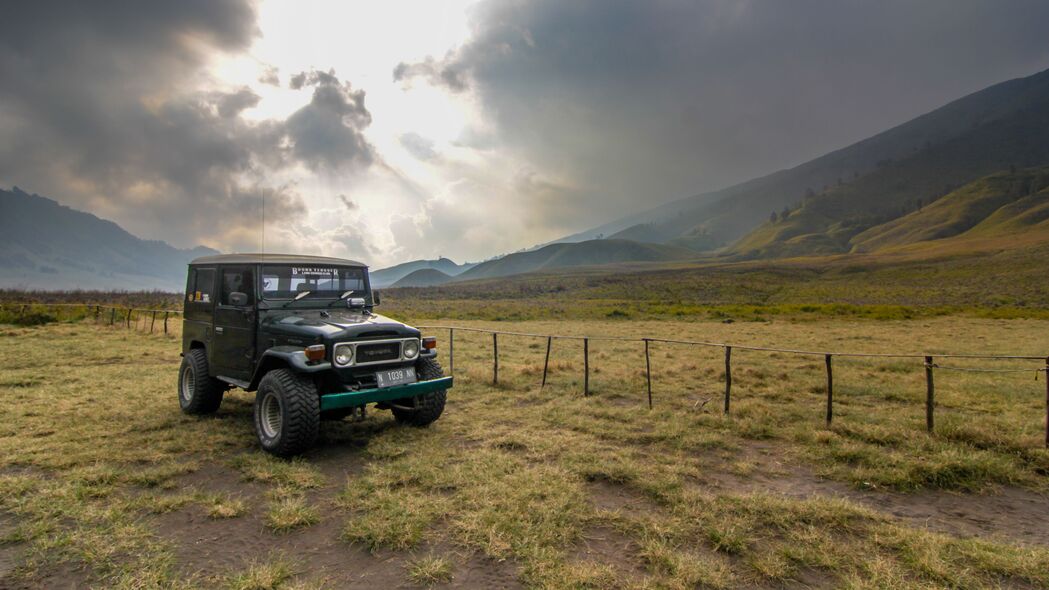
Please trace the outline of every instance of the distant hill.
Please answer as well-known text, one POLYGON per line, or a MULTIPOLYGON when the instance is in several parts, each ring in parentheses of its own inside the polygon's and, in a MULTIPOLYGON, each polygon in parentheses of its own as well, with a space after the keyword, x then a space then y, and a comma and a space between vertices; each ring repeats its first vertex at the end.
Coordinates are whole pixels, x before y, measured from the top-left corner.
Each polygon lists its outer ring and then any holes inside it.
POLYGON ((443 284, 451 281, 453 277, 436 269, 430 268, 423 268, 415 271, 402 278, 390 286, 395 288, 404 287, 429 287, 443 284))
POLYGON ((44 289, 154 290, 183 291, 185 283, 186 264, 193 258, 218 253, 210 248, 178 249, 160 241, 143 240, 127 232, 114 223, 62 205, 50 199, 27 193, 15 187, 10 191, 0 190, 0 286, 9 288, 44 289))
POLYGON ((696 252, 681 247, 613 239, 606 239, 572 243, 560 243, 548 245, 536 250, 511 254, 498 259, 482 263, 456 277, 455 281, 500 277, 542 270, 631 262, 660 262, 692 259, 697 256, 696 252))
POLYGON ((847 251, 848 240, 860 232, 910 211, 919 198, 927 202, 979 177, 1014 166, 1021 168, 1049 164, 1049 70, 1031 76, 1001 83, 962 98, 877 135, 798 166, 717 191, 683 199, 567 237, 558 242, 577 242, 600 234, 630 236, 643 225, 646 239, 705 251, 734 244, 731 253, 752 258, 847 251), (786 226, 747 235, 769 220, 772 211, 781 214, 786 207, 789 213, 786 226))
POLYGON ((434 260, 417 260, 370 272, 370 280, 373 287, 380 288, 391 286, 407 276, 417 271, 427 269, 436 270, 449 276, 456 276, 476 265, 472 263, 465 263, 460 265, 447 258, 441 258, 434 260))

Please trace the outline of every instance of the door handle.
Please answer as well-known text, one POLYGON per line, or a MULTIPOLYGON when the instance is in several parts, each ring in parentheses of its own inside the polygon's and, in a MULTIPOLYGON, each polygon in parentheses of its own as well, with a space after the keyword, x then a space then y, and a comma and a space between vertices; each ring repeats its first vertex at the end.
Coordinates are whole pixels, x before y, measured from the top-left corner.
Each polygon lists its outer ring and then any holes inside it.
POLYGON ((224 328, 222 327, 215 327, 215 333, 218 335, 220 335, 224 333, 224 328))

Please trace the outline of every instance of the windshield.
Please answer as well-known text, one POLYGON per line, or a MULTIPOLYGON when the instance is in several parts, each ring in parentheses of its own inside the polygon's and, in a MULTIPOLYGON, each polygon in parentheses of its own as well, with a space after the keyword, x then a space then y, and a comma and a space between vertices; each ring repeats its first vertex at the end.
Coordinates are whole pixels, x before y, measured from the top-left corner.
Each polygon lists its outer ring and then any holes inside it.
POLYGON ((262 285, 262 296, 267 299, 291 299, 303 292, 310 292, 305 298, 338 298, 347 291, 354 291, 352 297, 367 297, 366 270, 362 268, 342 267, 263 266, 261 281, 262 285))

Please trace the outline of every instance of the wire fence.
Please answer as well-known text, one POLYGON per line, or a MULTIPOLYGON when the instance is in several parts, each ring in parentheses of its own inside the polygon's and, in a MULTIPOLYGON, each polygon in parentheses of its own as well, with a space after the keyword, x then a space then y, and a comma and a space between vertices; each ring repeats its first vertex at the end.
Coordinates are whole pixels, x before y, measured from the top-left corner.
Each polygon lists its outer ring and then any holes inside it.
MULTIPOLYGON (((644 337, 558 335, 494 330, 460 326, 436 325, 420 325, 419 329, 434 330, 447 330, 449 347, 449 372, 454 374, 454 347, 456 331, 488 334, 492 335, 492 383, 499 384, 499 335, 545 339, 546 345, 540 388, 545 387, 549 373, 552 344, 554 340, 582 341, 583 362, 583 397, 590 396, 590 341, 634 342, 644 344, 645 379, 648 408, 653 408, 651 345, 655 343, 704 347, 723 350, 724 359, 724 380, 723 413, 727 415, 732 411, 733 371, 732 354, 734 350, 823 358, 826 378, 825 396, 825 421, 828 428, 834 420, 834 358, 886 359, 916 359, 922 362, 925 372, 925 413, 926 429, 930 432, 934 431, 936 400, 935 370, 982 373, 1032 373, 1037 381, 1039 373, 1049 373, 1049 356, 1003 354, 901 353, 876 353, 837 351, 821 351, 735 344, 724 342, 644 337), (1037 362, 1041 365, 1024 368, 965 367, 937 364, 936 359, 1037 362)), ((1045 447, 1049 449, 1049 374, 1047 374, 1045 405, 1045 447)))
MULTIPOLYGON (((825 351, 746 345, 723 342, 646 337, 544 334, 447 325, 419 325, 422 330, 447 330, 449 373, 455 374, 455 331, 492 335, 492 384, 499 384, 499 335, 543 339, 546 343, 540 389, 546 387, 550 370, 550 362, 553 340, 581 341, 583 360, 583 397, 591 396, 590 379, 591 374, 590 341, 626 342, 643 344, 645 369, 644 375, 648 408, 654 407, 651 351, 653 343, 722 349, 724 357, 723 414, 731 413, 733 386, 733 351, 743 351, 822 358, 825 370, 825 423, 830 427, 834 418, 834 358, 882 359, 916 359, 922 362, 925 372, 925 414, 926 430, 934 431, 936 402, 935 370, 994 374, 1017 373, 1034 373, 1036 381, 1040 373, 1046 373, 1045 420, 1045 447, 1049 449, 1049 356, 1009 354, 965 354, 916 352, 896 353, 877 353, 838 351, 825 351), (967 367, 938 364, 937 359, 951 359, 977 361, 996 361, 1037 362, 1040 366, 1025 368, 967 367)), ((0 310, 16 320, 29 318, 40 310, 66 310, 66 319, 89 319, 96 324, 134 329, 139 332, 172 336, 181 333, 181 310, 146 309, 98 304, 53 303, 0 303, 0 310)))

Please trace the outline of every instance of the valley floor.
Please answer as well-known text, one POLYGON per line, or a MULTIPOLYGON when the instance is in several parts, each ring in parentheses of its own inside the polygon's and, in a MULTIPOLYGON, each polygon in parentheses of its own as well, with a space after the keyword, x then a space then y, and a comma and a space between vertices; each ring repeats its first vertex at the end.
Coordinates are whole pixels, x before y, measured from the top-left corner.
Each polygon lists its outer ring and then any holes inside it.
MULTIPOLYGON (((856 587, 1049 587, 1049 452, 1044 449, 1045 383, 1034 379, 1037 363, 1000 362, 992 367, 1026 372, 990 373, 937 370, 936 431, 925 433, 923 363, 881 359, 835 360, 835 420, 825 426, 823 359, 740 351, 734 354, 732 413, 723 416, 724 362, 721 350, 658 343, 652 346, 653 410, 647 407, 643 350, 638 342, 590 341, 591 397, 584 397, 581 342, 554 340, 547 387, 539 389, 546 340, 511 336, 499 337, 499 383, 493 386, 491 335, 455 332, 455 378, 445 416, 427 430, 397 427, 387 412, 374 412, 363 422, 324 422, 319 447, 294 461, 276 460, 256 450, 251 423, 251 394, 230 393, 215 418, 182 416, 175 397, 179 348, 178 333, 151 336, 87 323, 63 323, 34 327, 0 327, 0 588, 76 587, 159 588, 530 587, 856 587)), ((899 321, 839 320, 722 323, 718 321, 547 321, 507 322, 419 321, 542 333, 664 337, 825 350, 1049 354, 1049 320, 941 317, 899 321)), ((431 330, 439 339, 447 368, 447 331, 431 330)), ((986 368, 984 362, 951 362, 953 368, 986 368)))

